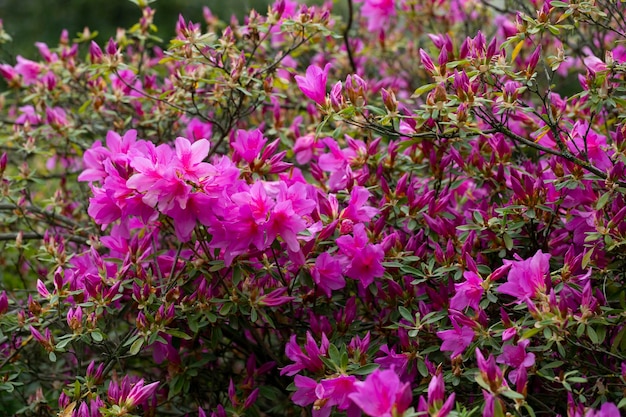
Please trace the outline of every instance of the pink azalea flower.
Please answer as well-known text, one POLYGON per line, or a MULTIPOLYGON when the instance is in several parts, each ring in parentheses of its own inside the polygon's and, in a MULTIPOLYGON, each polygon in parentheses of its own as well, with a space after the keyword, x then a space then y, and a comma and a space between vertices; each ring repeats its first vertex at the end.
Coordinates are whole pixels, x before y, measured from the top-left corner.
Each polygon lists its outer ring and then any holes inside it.
POLYGON ((503 352, 497 359, 495 362, 505 364, 514 368, 509 374, 509 378, 512 383, 515 384, 518 376, 518 369, 521 367, 527 368, 532 367, 535 363, 535 355, 525 351, 531 340, 526 339, 521 341, 516 345, 505 345, 503 348, 503 352))
POLYGON ((509 270, 507 282, 498 287, 497 291, 504 294, 510 295, 518 299, 518 304, 535 296, 540 292, 545 292, 546 288, 545 283, 546 275, 549 274, 549 264, 550 254, 543 254, 540 249, 532 258, 524 260, 518 257, 518 261, 513 261, 505 260, 504 262, 511 265, 511 269, 509 270))
POLYGON ((22 76, 22 80, 24 85, 29 85, 35 83, 41 70, 41 65, 36 62, 26 59, 18 55, 17 58, 17 63, 14 68, 16 72, 22 76))
POLYGON ((371 193, 364 187, 354 186, 350 194, 350 200, 348 206, 340 213, 340 218, 345 219, 349 219, 356 223, 359 222, 369 222, 379 211, 377 208, 366 205, 371 195, 371 193))
POLYGON ((445 395, 445 386, 442 373, 438 373, 432 377, 428 387, 427 401, 422 395, 419 400, 418 412, 422 412, 427 415, 441 417, 446 417, 452 409, 454 407, 455 393, 452 393, 444 403, 445 395))
POLYGON ((311 65, 307 68, 305 77, 298 75, 295 76, 296 83, 302 92, 308 97, 320 105, 324 105, 326 97, 326 88, 328 72, 331 64, 327 64, 323 70, 319 67, 315 65, 311 65))
POLYGON ((452 351, 451 357, 453 358, 461 355, 474 339, 475 333, 473 329, 466 325, 459 326, 455 318, 451 318, 453 329, 441 331, 437 332, 437 336, 443 341, 441 348, 442 351, 452 351))
POLYGON ((322 332, 322 338, 319 348, 311 334, 307 332, 304 352, 298 343, 295 335, 292 336, 285 349, 285 353, 289 359, 295 362, 282 368, 280 374, 285 375, 292 376, 305 369, 311 372, 318 372, 325 368, 320 356, 325 356, 330 344, 326 335, 322 332))
POLYGON ((193 142, 200 139, 210 139, 212 135, 212 127, 211 123, 204 122, 194 117, 188 124, 185 132, 186 136, 193 142))
POLYGON ((362 15, 367 18, 368 24, 367 30, 372 32, 381 30, 387 25, 391 17, 396 14, 395 5, 395 0, 365 0, 365 1, 361 10, 362 15))
POLYGON ((345 287, 345 280, 342 273, 342 266, 339 260, 335 258, 327 252, 324 252, 317 257, 314 267, 310 270, 314 281, 323 292, 330 298, 331 296, 331 291, 341 289, 345 287))
POLYGON ((410 383, 402 383, 399 377, 394 370, 383 370, 377 369, 364 380, 355 383, 356 391, 348 396, 363 412, 372 417, 390 417, 402 415, 410 405, 412 399, 410 383))
POLYGON ((463 275, 465 279, 464 283, 455 284, 455 289, 456 293, 450 301, 450 308, 457 310, 462 310, 469 306, 475 310, 479 310, 479 304, 485 289, 482 287, 483 279, 474 272, 469 271, 465 271, 463 275))
POLYGON ((266 144, 267 140, 259 129, 248 131, 240 129, 235 132, 234 141, 230 143, 236 154, 236 156, 243 159, 250 164, 257 158, 258 158, 264 145, 266 144))
POLYGON ((384 275, 385 269, 382 264, 384 257, 384 252, 380 244, 368 244, 352 258, 351 263, 346 272, 347 276, 361 282, 364 287, 366 287, 373 283, 375 278, 379 278, 384 275))

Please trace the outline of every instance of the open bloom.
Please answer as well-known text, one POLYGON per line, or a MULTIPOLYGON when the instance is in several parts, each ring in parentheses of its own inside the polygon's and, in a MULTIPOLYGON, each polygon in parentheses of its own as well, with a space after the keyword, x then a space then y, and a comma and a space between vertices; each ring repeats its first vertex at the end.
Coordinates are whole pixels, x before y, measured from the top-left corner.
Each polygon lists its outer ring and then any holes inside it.
POLYGON ((505 345, 503 348, 503 353, 497 358, 496 362, 508 365, 514 368, 509 374, 509 378, 514 385, 517 380, 520 367, 527 368, 532 367, 535 363, 535 355, 530 352, 526 352, 526 348, 529 344, 530 340, 526 339, 521 341, 516 345, 505 345))
POLYGON ((315 65, 311 65, 307 68, 305 77, 298 75, 294 76, 300 90, 309 98, 315 101, 317 104, 322 105, 325 103, 327 78, 329 69, 329 65, 326 65, 324 69, 322 69, 315 65))
POLYGON ((499 287, 497 291, 517 298, 519 303, 536 296, 540 292, 545 292, 546 288, 545 281, 546 276, 549 272, 549 260, 551 255, 542 253, 540 249, 532 258, 524 260, 518 257, 518 261, 503 261, 512 265, 508 275, 508 281, 499 287))
POLYGON ((453 358, 462 354, 471 343, 473 341, 475 334, 474 330, 470 327, 465 325, 461 326, 457 323, 456 319, 452 318, 453 329, 441 331, 437 332, 437 336, 443 341, 441 348, 442 351, 452 351, 451 357, 453 358))
POLYGON ((356 391, 348 396, 363 412, 372 417, 386 417, 401 416, 410 405, 412 397, 411 392, 410 383, 402 383, 395 371, 391 369, 382 371, 378 368, 363 381, 355 382, 356 391))

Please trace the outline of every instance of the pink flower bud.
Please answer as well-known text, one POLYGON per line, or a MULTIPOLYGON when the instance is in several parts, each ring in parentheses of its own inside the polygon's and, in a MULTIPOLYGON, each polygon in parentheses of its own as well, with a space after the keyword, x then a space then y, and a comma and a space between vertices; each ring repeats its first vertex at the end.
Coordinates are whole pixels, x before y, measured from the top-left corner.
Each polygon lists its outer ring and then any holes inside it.
POLYGON ((95 41, 91 41, 90 47, 89 50, 90 59, 92 63, 99 63, 102 61, 103 55, 102 49, 100 47, 95 41))
POLYGON ((109 56, 113 56, 117 54, 119 52, 117 43, 115 42, 113 38, 110 38, 106 47, 106 52, 109 56))

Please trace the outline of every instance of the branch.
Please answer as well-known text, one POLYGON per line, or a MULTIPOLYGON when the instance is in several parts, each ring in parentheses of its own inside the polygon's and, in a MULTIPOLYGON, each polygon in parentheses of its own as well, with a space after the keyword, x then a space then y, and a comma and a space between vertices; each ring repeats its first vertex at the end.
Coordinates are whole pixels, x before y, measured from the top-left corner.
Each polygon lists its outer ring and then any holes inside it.
POLYGON ((347 25, 343 33, 343 37, 349 60, 353 73, 357 73, 357 68, 352 52, 349 40, 349 32, 351 28, 353 21, 353 0, 348 0, 348 16, 347 25))

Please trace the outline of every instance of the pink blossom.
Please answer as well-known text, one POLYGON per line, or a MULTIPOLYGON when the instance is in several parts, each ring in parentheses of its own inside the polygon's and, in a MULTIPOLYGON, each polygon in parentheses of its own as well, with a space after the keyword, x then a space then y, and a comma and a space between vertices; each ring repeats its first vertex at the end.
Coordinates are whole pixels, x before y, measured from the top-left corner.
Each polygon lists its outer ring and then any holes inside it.
POLYGON ((530 342, 528 339, 524 339, 516 345, 505 345, 503 348, 503 352, 497 359, 495 362, 505 364, 514 368, 509 374, 510 381, 514 384, 516 383, 519 368, 522 367, 527 368, 532 367, 535 363, 535 354, 525 351, 530 342))
POLYGON ((185 133, 187 138, 188 138, 193 142, 199 139, 210 139, 212 135, 212 123, 204 122, 196 118, 194 118, 189 121, 185 133))
POLYGON ((30 85, 36 82, 39 74, 41 70, 41 65, 36 62, 26 59, 18 55, 17 58, 17 63, 14 68, 16 72, 22 76, 22 80, 24 85, 30 85))
POLYGON ((310 271, 314 281, 323 292, 330 298, 332 290, 338 290, 345 287, 345 280, 342 273, 342 266, 339 260, 335 258, 327 252, 324 252, 317 257, 314 265, 310 271))
POLYGON ((510 264, 511 268, 508 274, 508 278, 507 282, 498 287, 497 291, 515 297, 519 303, 536 296, 540 292, 545 292, 546 287, 545 282, 546 277, 549 273, 549 264, 550 254, 543 254, 540 249, 533 257, 525 260, 517 257, 517 261, 504 260, 505 264, 510 264))
POLYGON ((418 411, 433 416, 442 417, 446 417, 452 409, 454 407, 455 393, 452 393, 444 403, 445 395, 445 384, 443 378, 443 374, 439 373, 433 376, 429 384, 427 394, 427 400, 420 396, 418 411))
POLYGON ((355 383, 356 391, 348 396, 363 412, 372 417, 390 417, 402 415, 410 405, 412 397, 411 392, 410 383, 402 383, 399 377, 394 370, 383 370, 377 369, 364 380, 355 383))
POLYGON ((462 310, 469 306, 475 310, 479 310, 479 304, 485 289, 482 287, 483 279, 474 272, 470 271, 465 271, 463 275, 465 282, 457 284, 455 284, 455 289, 456 293, 450 301, 450 308, 457 310, 462 310))
POLYGON ((362 15, 367 18, 368 23, 367 30, 372 32, 382 30, 389 22, 390 18, 396 14, 395 5, 395 0, 365 0, 361 10, 362 15))
POLYGON ((315 65, 311 65, 307 68, 305 77, 298 75, 294 76, 300 90, 308 97, 320 105, 324 105, 326 97, 326 88, 328 72, 330 68, 330 64, 327 64, 323 70, 319 67, 315 65))
POLYGON ((234 140, 231 145, 235 151, 236 156, 243 159, 250 164, 257 158, 258 158, 264 145, 266 144, 267 140, 259 129, 248 131, 240 129, 234 134, 234 140))
POLYGON ((311 372, 318 372, 325 368, 320 356, 325 356, 330 344, 326 335, 322 332, 322 338, 319 348, 309 331, 307 332, 304 352, 297 342, 296 335, 292 335, 291 340, 286 344, 285 353, 289 359, 295 362, 282 368, 280 374, 285 375, 292 376, 305 369, 311 372))
POLYGON ((456 319, 452 317, 451 321, 453 326, 453 329, 441 331, 437 332, 437 336, 443 341, 441 348, 442 351, 452 351, 451 357, 453 358, 461 355, 474 339, 475 333, 473 329, 466 325, 459 326, 456 319))

